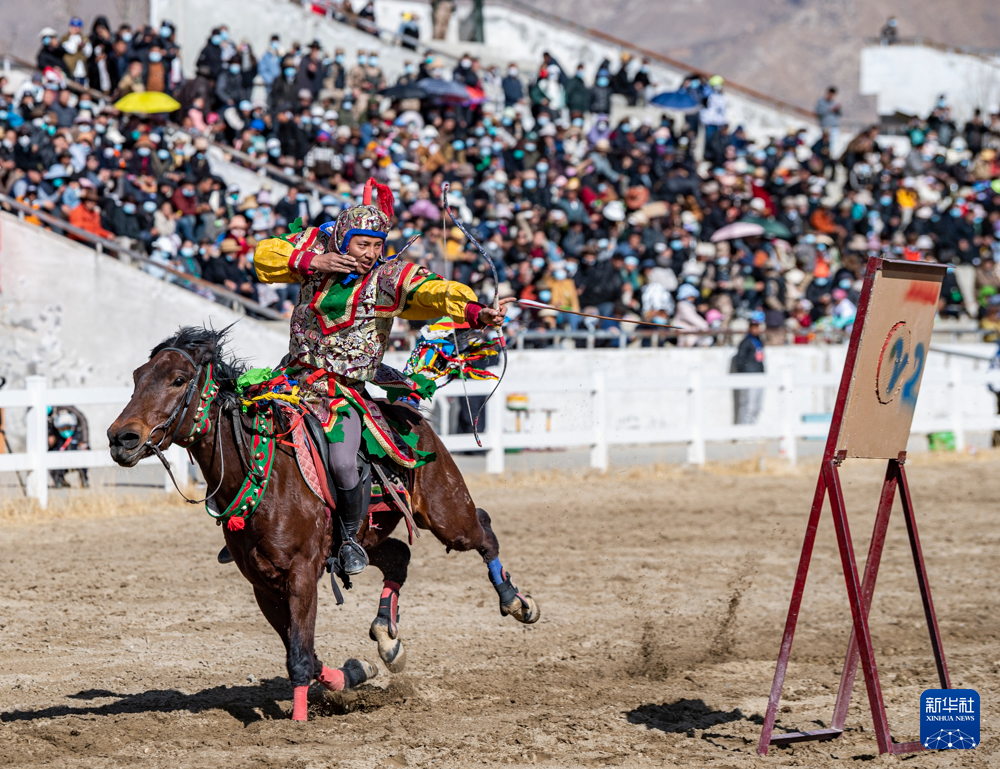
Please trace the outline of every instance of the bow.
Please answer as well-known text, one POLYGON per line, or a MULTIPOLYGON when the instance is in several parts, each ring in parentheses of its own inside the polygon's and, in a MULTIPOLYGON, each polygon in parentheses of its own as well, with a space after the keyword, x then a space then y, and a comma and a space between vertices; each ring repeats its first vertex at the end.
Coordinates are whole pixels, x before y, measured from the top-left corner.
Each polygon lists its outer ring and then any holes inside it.
MULTIPOLYGON (((442 209, 450 217, 452 221, 485 259, 490 266, 494 279, 495 290, 493 300, 493 307, 494 311, 499 311, 499 277, 494 261, 483 247, 470 233, 454 213, 447 199, 450 186, 450 182, 443 182, 441 196, 442 209)), ((497 330, 497 337, 503 360, 502 370, 495 386, 473 418, 465 377, 460 361, 459 370, 462 378, 467 406, 472 423, 473 433, 478 446, 483 447, 478 431, 479 420, 486 405, 496 393, 506 372, 508 361, 504 334, 502 328, 497 330)), ((456 336, 456 353, 460 355, 458 348, 458 341, 456 336)), ((501 429, 501 425, 495 425, 493 429, 501 429)))

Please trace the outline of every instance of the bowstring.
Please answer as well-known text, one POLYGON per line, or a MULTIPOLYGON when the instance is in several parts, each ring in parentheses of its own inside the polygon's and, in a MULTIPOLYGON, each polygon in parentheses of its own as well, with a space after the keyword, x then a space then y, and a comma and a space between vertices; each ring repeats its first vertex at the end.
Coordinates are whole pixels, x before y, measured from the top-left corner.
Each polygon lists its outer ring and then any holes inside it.
MULTIPOLYGON (((471 234, 456 216, 451 207, 447 197, 450 187, 450 182, 445 181, 442 186, 441 198, 443 222, 446 212, 452 221, 485 259, 489 265, 494 278, 494 288, 493 307, 494 311, 499 311, 499 278, 495 264, 490 256, 477 240, 471 234)), ((496 393, 505 375, 508 363, 505 338, 501 327, 496 330, 497 338, 503 361, 502 370, 495 386, 478 410, 473 421, 473 432, 479 446, 482 446, 478 433, 478 426, 483 410, 496 393)), ((464 372, 462 372, 463 385, 465 389, 465 397, 471 418, 471 404, 465 383, 464 372)), ((500 425, 496 425, 493 429, 500 429, 500 425)), ((456 336, 456 353, 458 351, 456 336)), ((446 232, 447 227, 441 228, 446 232)), ((460 358, 460 371, 462 371, 460 358)))

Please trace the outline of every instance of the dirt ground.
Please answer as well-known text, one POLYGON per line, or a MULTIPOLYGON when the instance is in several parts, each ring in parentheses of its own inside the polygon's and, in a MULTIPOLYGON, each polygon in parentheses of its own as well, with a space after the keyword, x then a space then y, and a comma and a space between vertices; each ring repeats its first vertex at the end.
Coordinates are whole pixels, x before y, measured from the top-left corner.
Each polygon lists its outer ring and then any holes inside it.
MULTIPOLYGON (((601 476, 560 474, 470 480, 476 502, 492 514, 505 566, 542 605, 541 622, 528 628, 502 616, 478 555, 446 552, 427 535, 416 541, 410 579, 401 593, 401 628, 408 651, 408 670, 395 676, 386 672, 354 694, 332 697, 313 687, 309 723, 293 724, 281 644, 257 610, 248 585, 234 567, 215 563, 222 535, 204 512, 151 496, 128 506, 107 497, 30 516, 8 502, 0 514, 0 765, 80 767, 370 767, 498 765, 727 767, 877 765, 986 767, 1000 765, 1000 611, 997 500, 1000 496, 1000 457, 984 452, 974 459, 915 459, 910 466, 913 493, 953 685, 978 689, 984 708, 982 745, 975 750, 879 758, 860 674, 845 735, 837 741, 775 749, 763 760, 755 752, 817 467, 759 472, 757 464, 696 472, 651 467, 601 476)), ((918 737, 918 693, 937 684, 900 510, 896 504, 872 611, 872 627, 891 725, 898 740, 918 737)), ((829 514, 823 519, 776 731, 828 725, 848 634, 849 613, 829 514)), ((335 666, 350 656, 379 660, 366 631, 378 605, 379 575, 371 568, 339 609, 323 584, 316 645, 321 659, 335 666)), ((881 478, 879 463, 859 463, 843 469, 857 552, 863 562, 881 478)))

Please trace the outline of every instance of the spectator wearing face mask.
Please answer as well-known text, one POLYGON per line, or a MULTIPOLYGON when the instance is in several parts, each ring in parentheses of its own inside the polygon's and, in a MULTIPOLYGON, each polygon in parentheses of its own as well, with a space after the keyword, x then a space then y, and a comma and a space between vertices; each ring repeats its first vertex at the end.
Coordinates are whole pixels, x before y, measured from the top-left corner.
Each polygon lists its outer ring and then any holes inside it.
POLYGON ((99 43, 94 46, 93 54, 87 63, 87 76, 90 87, 107 94, 111 93, 120 79, 117 61, 114 57, 109 55, 111 44, 99 43))
POLYGON ((40 31, 39 36, 41 46, 36 58, 37 67, 41 71, 52 69, 71 75, 64 58, 66 54, 59 39, 57 32, 54 28, 47 26, 40 31))
POLYGON ((109 217, 109 228, 114 234, 116 242, 124 248, 139 252, 142 247, 141 235, 142 229, 138 213, 138 206, 134 195, 128 194, 124 199, 121 205, 112 207, 109 217))
MULTIPOLYGON (((71 211, 68 218, 69 223, 96 236, 107 239, 114 239, 114 233, 107 230, 101 225, 101 214, 99 206, 99 198, 96 191, 92 189, 85 189, 80 196, 81 203, 71 211)), ((70 234, 70 237, 82 241, 81 237, 70 234)))
POLYGON ((288 226, 297 219, 301 218, 303 227, 308 227, 310 223, 309 203, 309 196, 295 187, 290 187, 286 195, 275 207, 275 212, 283 226, 288 226))
POLYGON ((93 49, 89 39, 83 32, 83 20, 77 16, 70 19, 68 31, 60 40, 64 54, 65 69, 78 84, 86 84, 86 62, 90 58, 93 49))
POLYGON ((281 74, 283 53, 281 48, 279 35, 275 34, 271 38, 267 49, 260 59, 258 66, 258 73, 265 83, 265 87, 269 90, 272 84, 281 74))
POLYGON ((191 178, 185 178, 171 199, 171 203, 178 215, 177 224, 178 230, 182 238, 188 240, 197 240, 201 235, 195 231, 199 224, 198 213, 198 201, 196 195, 196 181, 191 178))
POLYGON ((504 93, 505 103, 506 107, 512 107, 523 102, 525 95, 524 88, 519 76, 519 70, 516 64, 512 62, 508 67, 506 75, 501 82, 501 85, 504 93))
POLYGON ((282 74, 272 83, 269 98, 269 104, 272 114, 278 114, 282 112, 294 109, 298 103, 298 89, 296 85, 297 70, 291 57, 286 56, 282 62, 282 74))
POLYGON ((649 60, 643 57, 639 70, 633 79, 633 87, 635 94, 636 104, 640 106, 645 106, 648 96, 651 83, 650 75, 649 60))
POLYGON ((146 72, 144 80, 145 87, 147 91, 167 92, 171 90, 168 67, 164 59, 164 51, 157 43, 150 47, 147 56, 146 72))
POLYGON ((220 29, 212 29, 212 34, 199 55, 196 65, 197 71, 203 76, 212 80, 216 80, 223 69, 223 51, 222 46, 223 40, 220 29))
POLYGON ((232 59, 225 65, 216 82, 215 95, 221 109, 234 107, 249 96, 249 92, 244 86, 244 80, 241 63, 238 59, 232 59))
POLYGON ((241 246, 235 239, 227 237, 223 239, 219 247, 222 256, 209 260, 204 269, 204 279, 255 300, 256 296, 253 277, 251 277, 252 269, 245 256, 241 254, 241 246))
POLYGON ((580 116, 591 111, 591 93, 584 81, 584 67, 580 64, 574 76, 568 79, 565 86, 565 103, 572 117, 580 116))
POLYGON ((299 65, 296 78, 296 84, 299 90, 305 89, 309 91, 313 99, 318 98, 327 74, 328 69, 325 63, 321 44, 317 39, 310 44, 309 54, 303 58, 299 65))
POLYGON ((611 96, 613 92, 607 63, 605 60, 599 68, 595 79, 595 83, 590 92, 591 98, 591 111, 598 114, 605 115, 609 114, 611 109, 611 96))
MULTIPOLYGON (((83 451, 89 449, 89 429, 86 417, 78 408, 71 406, 52 407, 48 415, 48 451, 83 451)), ((56 488, 69 488, 64 476, 68 471, 64 469, 54 469, 49 471, 56 488)), ((82 468, 77 470, 81 487, 89 488, 88 470, 82 468)))
MULTIPOLYGON (((549 303, 560 310, 567 310, 580 313, 580 302, 575 283, 569 274, 564 260, 553 264, 548 272, 541 282, 551 293, 551 298, 549 303)), ((556 320, 558 325, 568 324, 573 331, 577 330, 582 320, 580 316, 567 313, 560 313, 556 320)))

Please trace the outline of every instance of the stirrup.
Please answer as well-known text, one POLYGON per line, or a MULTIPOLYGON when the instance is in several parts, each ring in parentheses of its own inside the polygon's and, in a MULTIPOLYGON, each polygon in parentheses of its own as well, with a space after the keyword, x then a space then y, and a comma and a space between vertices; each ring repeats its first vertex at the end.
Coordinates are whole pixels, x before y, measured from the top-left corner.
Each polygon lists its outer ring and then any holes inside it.
POLYGON ((342 570, 349 575, 355 575, 361 573, 368 565, 368 557, 366 552, 362 546, 352 538, 343 542, 339 551, 338 557, 342 570))

